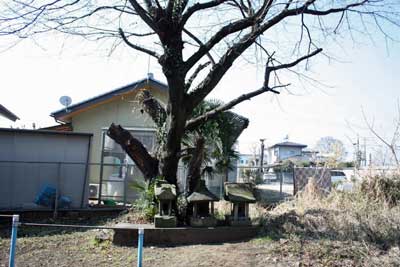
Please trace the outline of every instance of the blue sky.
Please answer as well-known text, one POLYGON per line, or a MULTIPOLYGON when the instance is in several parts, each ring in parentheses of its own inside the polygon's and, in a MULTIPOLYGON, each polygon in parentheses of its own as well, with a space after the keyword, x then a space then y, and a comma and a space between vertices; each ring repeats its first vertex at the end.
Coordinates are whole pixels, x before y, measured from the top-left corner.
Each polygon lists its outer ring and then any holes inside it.
MULTIPOLYGON (((369 118, 374 118, 378 129, 385 135, 392 130, 396 107, 396 102, 400 97, 399 83, 400 55, 399 44, 392 44, 387 51, 385 44, 378 39, 376 43, 367 42, 355 45, 351 42, 344 42, 344 50, 334 51, 336 58, 346 62, 332 62, 323 57, 313 59, 311 77, 329 85, 329 87, 312 88, 308 86, 302 87, 291 77, 282 76, 284 81, 294 84, 289 88, 293 95, 285 92, 278 96, 267 94, 241 104, 234 110, 250 119, 250 125, 239 139, 239 147, 241 151, 248 152, 253 143, 258 143, 259 138, 266 138, 267 145, 280 141, 288 134, 291 141, 308 144, 311 148, 319 138, 325 136, 332 136, 345 142, 350 153, 358 132, 361 137, 370 135, 364 130, 361 110, 362 106, 369 118)), ((106 52, 94 44, 78 42, 74 42, 74 46, 63 46, 63 40, 49 38, 36 41, 27 40, 15 47, 0 54, 1 88, 1 103, 22 118, 15 124, 0 119, 0 126, 5 127, 12 125, 30 128, 33 122, 41 127, 54 124, 53 119, 49 117, 50 112, 62 108, 57 99, 63 95, 71 96, 74 103, 145 77, 148 70, 148 58, 129 50, 118 52, 110 57, 106 57, 106 52)), ((211 96, 226 101, 248 90, 260 87, 262 80, 262 68, 247 64, 241 61, 223 79, 211 96)), ((158 80, 164 80, 159 66, 154 61, 150 61, 150 70, 158 80)))

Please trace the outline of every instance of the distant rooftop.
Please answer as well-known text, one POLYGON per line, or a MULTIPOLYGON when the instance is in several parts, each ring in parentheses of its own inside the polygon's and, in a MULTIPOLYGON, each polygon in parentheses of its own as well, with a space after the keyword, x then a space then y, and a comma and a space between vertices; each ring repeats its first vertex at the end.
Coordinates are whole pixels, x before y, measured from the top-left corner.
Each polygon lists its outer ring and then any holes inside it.
POLYGON ((283 141, 285 142, 282 142, 275 144, 269 148, 280 147, 297 147, 304 148, 308 146, 303 144, 287 141, 283 141))

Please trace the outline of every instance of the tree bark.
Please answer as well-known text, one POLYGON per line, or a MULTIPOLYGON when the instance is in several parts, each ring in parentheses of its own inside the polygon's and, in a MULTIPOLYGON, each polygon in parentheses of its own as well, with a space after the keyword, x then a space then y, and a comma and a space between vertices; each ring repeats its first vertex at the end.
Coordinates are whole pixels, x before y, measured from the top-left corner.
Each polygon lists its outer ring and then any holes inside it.
POLYGON ((107 132, 107 135, 119 144, 135 163, 139 170, 143 173, 145 180, 151 180, 155 178, 158 174, 158 169, 159 161, 151 156, 141 142, 132 136, 130 132, 124 129, 119 125, 112 123, 107 132))
POLYGON ((167 80, 169 89, 169 96, 167 110, 167 133, 164 151, 161 161, 161 174, 168 182, 177 186, 178 191, 180 191, 177 180, 177 176, 179 157, 181 150, 181 141, 184 134, 187 117, 189 112, 186 107, 185 80, 186 73, 184 68, 182 52, 183 50, 182 29, 177 28, 172 20, 165 20, 159 26, 161 30, 158 33, 164 49, 164 54, 160 57, 159 62, 162 67, 163 72, 167 80))
POLYGON ((201 166, 203 162, 205 145, 205 141, 203 137, 199 137, 196 141, 196 146, 189 163, 187 179, 187 183, 188 193, 192 193, 197 186, 201 177, 201 166))

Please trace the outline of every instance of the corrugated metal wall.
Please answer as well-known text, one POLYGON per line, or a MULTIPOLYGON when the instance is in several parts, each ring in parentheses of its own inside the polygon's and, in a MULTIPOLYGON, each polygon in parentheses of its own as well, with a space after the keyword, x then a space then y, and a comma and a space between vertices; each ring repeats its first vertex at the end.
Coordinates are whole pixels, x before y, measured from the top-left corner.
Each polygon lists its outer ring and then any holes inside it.
POLYGON ((34 207, 33 203, 35 198, 42 188, 47 185, 59 188, 59 194, 63 196, 67 196, 71 198, 72 202, 71 208, 82 208, 87 206, 88 191, 87 170, 88 156, 91 134, 77 134, 56 132, 12 129, 0 129, 0 209, 4 210, 9 209, 30 209, 34 207))

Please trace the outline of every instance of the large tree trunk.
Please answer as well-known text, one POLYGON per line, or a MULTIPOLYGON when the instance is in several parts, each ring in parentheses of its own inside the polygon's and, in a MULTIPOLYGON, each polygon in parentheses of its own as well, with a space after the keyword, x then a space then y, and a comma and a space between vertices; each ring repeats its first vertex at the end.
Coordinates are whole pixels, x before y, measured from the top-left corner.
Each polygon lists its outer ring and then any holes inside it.
POLYGON ((185 130, 187 117, 189 112, 186 107, 185 80, 186 73, 185 73, 182 54, 183 43, 182 41, 181 30, 176 28, 176 25, 171 21, 167 21, 159 25, 167 35, 160 35, 160 39, 163 44, 164 50, 163 56, 159 59, 159 63, 162 65, 163 73, 167 79, 169 90, 169 96, 167 110, 167 133, 165 146, 161 161, 161 174, 168 182, 177 186, 178 191, 183 192, 178 186, 177 173, 181 150, 181 143, 185 130))
POLYGON ((194 150, 189 163, 188 170, 187 181, 187 185, 188 193, 192 193, 198 185, 201 178, 201 169, 204 157, 205 147, 205 141, 203 137, 199 137, 196 141, 195 149, 194 150))

